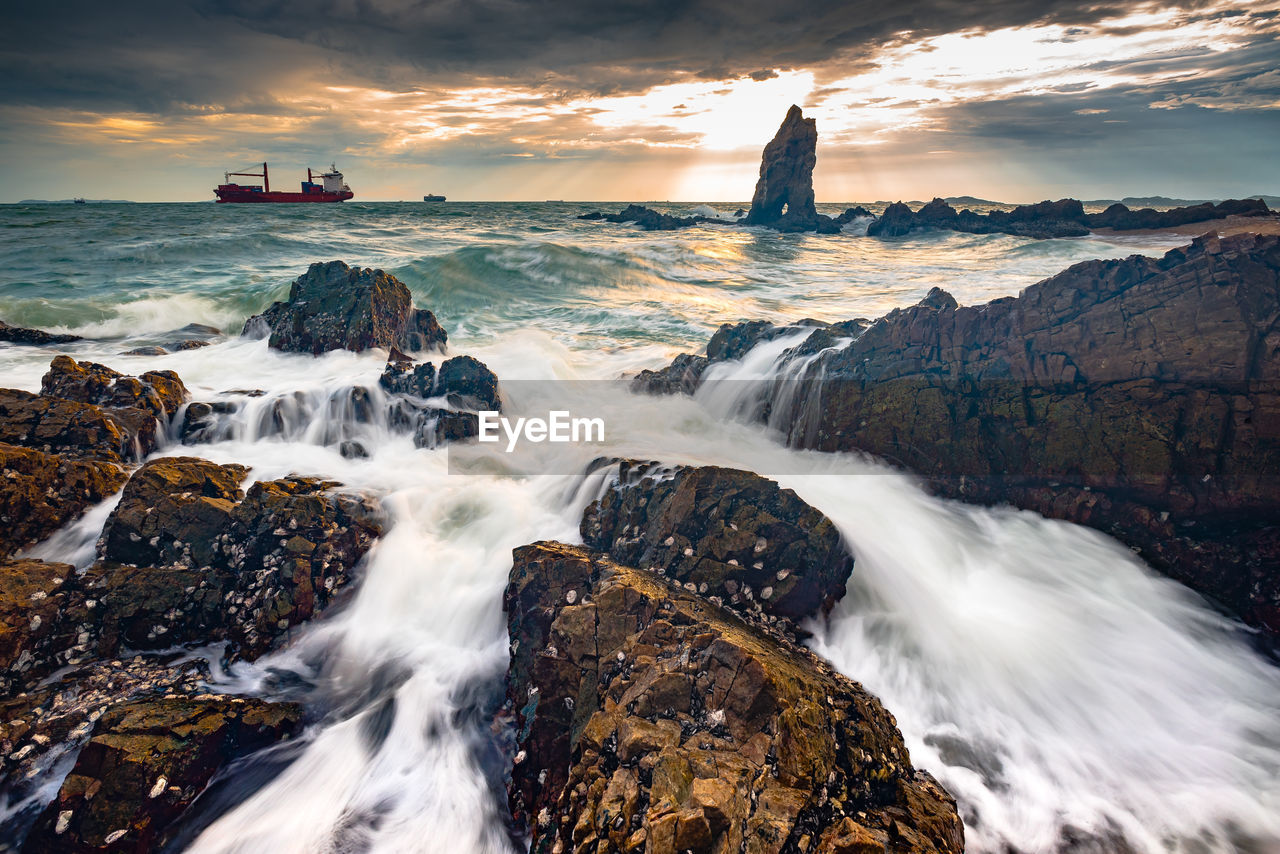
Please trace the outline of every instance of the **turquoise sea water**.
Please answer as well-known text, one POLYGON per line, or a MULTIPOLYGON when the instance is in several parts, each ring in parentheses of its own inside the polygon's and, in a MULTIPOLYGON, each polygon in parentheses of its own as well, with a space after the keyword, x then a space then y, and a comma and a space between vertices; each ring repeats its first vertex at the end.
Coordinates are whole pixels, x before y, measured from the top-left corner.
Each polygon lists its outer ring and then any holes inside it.
MULTIPOLYGON (((306 701, 315 720, 279 777, 205 816, 208 826, 186 841, 194 851, 512 851, 491 769, 480 760, 488 730, 482 714, 501 693, 507 653, 501 598, 513 547, 539 539, 577 540, 577 520, 601 481, 576 475, 512 478, 450 472, 445 450, 425 450, 379 425, 363 425, 371 458, 348 461, 323 439, 344 414, 322 405, 336 391, 375 384, 386 354, 283 355, 237 333, 312 262, 335 259, 384 269, 403 280, 449 331, 451 352, 475 354, 511 384, 511 415, 545 413, 549 402, 523 397, 515 380, 607 380, 700 348, 720 322, 871 317, 917 301, 937 285, 969 304, 1009 295, 1080 260, 1165 251, 1182 239, 1090 238, 1045 241, 944 233, 885 240, 860 236, 858 223, 837 236, 791 235, 720 225, 663 233, 576 219, 579 213, 622 205, 359 203, 269 206, 196 204, 0 206, 0 320, 85 335, 84 342, 47 348, 0 345, 0 376, 6 386, 35 389, 53 354, 67 352, 131 373, 172 367, 201 401, 247 387, 296 402, 297 422, 281 434, 264 435, 249 417, 217 444, 161 449, 250 465, 256 478, 319 473, 378 496, 391 520, 348 607, 315 622, 276 655, 217 676, 218 687, 306 701), (122 356, 134 347, 165 343, 190 322, 222 329, 212 346, 163 356, 122 356), (365 736, 374 718, 386 733, 374 742, 365 736)), ((791 452, 764 428, 734 422, 725 395, 657 400, 583 383, 565 392, 577 412, 604 416, 611 429, 603 453, 790 473, 778 478, 835 521, 857 557, 849 594, 827 623, 812 626, 815 648, 882 698, 897 717, 916 763, 934 773, 959 799, 972 852, 1049 851, 1073 837, 1143 852, 1276 851, 1280 839, 1280 676, 1250 650, 1237 629, 1183 589, 1149 572, 1124 548, 1098 533, 1011 510, 974 508, 930 498, 905 476, 857 456, 791 452)), ((84 565, 110 502, 36 552, 84 565)), ((732 368, 742 379, 769 374, 773 356, 763 349, 732 368)), ((681 215, 707 209, 689 204, 657 206, 681 215)))

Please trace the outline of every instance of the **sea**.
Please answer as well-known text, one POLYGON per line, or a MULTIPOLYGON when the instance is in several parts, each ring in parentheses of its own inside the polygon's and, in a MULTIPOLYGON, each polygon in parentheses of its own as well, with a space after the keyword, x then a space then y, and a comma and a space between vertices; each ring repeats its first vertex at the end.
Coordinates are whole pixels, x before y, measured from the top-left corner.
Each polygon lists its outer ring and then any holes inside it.
MULTIPOLYGON (((619 203, 346 203, 339 205, 95 204, 0 206, 0 320, 81 335, 85 341, 48 348, 0 345, 2 385, 36 391, 54 353, 65 352, 132 374, 159 368, 176 370, 197 400, 213 401, 245 388, 262 392, 217 443, 184 447, 173 429, 161 453, 251 465, 253 479, 318 474, 377 497, 389 521, 345 603, 293 634, 287 646, 259 661, 222 668, 212 649, 214 689, 305 702, 310 724, 297 741, 235 767, 216 795, 203 798, 176 848, 196 852, 513 852, 523 845, 504 814, 501 735, 492 725, 509 656, 502 599, 514 547, 546 538, 578 543, 581 511, 605 487, 604 476, 586 471, 595 456, 742 467, 773 477, 834 520, 856 558, 846 596, 827 619, 809 621, 810 647, 883 699, 905 736, 914 764, 933 773, 959 801, 970 852, 1280 852, 1280 669, 1256 651, 1250 633, 1185 588, 1150 571, 1128 548, 1097 532, 1010 508, 981 508, 930 497, 912 477, 870 457, 791 450, 768 427, 741 417, 751 381, 683 398, 636 396, 620 378, 701 349, 722 322, 871 319, 943 287, 965 305, 1006 297, 1083 259, 1162 253, 1186 238, 1096 236, 1053 240, 933 232, 888 240, 865 237, 865 219, 827 237, 714 224, 667 233, 576 218, 619 203), (501 377, 508 417, 543 416, 554 407, 605 420, 606 438, 592 446, 556 448, 555 466, 512 468, 501 445, 472 446, 464 463, 448 448, 421 448, 383 422, 353 424, 351 411, 331 403, 355 385, 376 390, 387 354, 336 352, 317 357, 277 352, 240 329, 316 261, 384 268, 448 329, 450 354, 474 355, 501 377), (156 356, 122 355, 138 347, 164 344, 192 322, 222 330, 211 346, 156 356), (358 431, 368 457, 343 457, 333 427, 358 431), (269 430, 261 413, 282 399, 293 401, 290 420, 269 430)), ((32 551, 37 556, 87 566, 113 498, 32 551)), ((777 346, 722 369, 727 379, 763 380, 777 371, 777 346)), ((740 205, 656 204, 664 212, 732 215, 740 205)), ((66 764, 50 771, 40 797, 51 798, 66 764)))

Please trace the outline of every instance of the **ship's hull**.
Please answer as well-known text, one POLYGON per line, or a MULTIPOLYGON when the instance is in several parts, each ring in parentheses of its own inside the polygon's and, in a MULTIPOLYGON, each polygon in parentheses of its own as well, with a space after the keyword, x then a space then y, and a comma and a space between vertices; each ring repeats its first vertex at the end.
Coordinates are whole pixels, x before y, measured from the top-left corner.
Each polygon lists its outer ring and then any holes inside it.
POLYGON ((251 190, 217 188, 215 192, 218 203, 294 203, 339 202, 352 198, 354 194, 350 191, 336 192, 287 192, 273 191, 267 192, 251 190))

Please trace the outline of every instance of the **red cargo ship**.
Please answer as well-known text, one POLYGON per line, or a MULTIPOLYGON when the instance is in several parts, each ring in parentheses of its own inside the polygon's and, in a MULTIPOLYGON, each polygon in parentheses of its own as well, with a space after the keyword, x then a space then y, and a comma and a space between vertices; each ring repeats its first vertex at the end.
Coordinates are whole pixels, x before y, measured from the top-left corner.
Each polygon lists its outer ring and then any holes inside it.
POLYGON ((218 203, 290 203, 313 202, 338 202, 353 198, 354 194, 344 182, 343 174, 336 169, 335 163, 328 172, 313 176, 312 170, 308 168, 306 181, 302 183, 300 192, 274 191, 270 190, 267 163, 263 162, 261 172, 228 172, 224 174, 224 182, 214 190, 218 203), (230 182, 230 176, 262 177, 262 185, 243 185, 230 182), (314 181, 318 176, 320 183, 314 181))

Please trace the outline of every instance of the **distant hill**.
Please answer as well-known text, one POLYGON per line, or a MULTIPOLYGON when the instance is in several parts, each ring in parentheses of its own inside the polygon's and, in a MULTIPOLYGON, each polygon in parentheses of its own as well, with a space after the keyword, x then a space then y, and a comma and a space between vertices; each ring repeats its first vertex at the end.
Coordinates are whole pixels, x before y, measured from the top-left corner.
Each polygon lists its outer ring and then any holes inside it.
MULTIPOLYGON (((1112 199, 1091 200, 1081 202, 1087 206, 1106 207, 1118 201, 1131 209, 1136 208, 1167 208, 1191 206, 1206 203, 1216 204, 1226 200, 1222 198, 1206 199, 1184 199, 1159 196, 1149 197, 1127 197, 1118 200, 1112 199)), ((1238 197, 1242 199, 1253 198, 1261 198, 1269 207, 1274 208, 1280 203, 1280 196, 1261 194, 1250 194, 1238 197)))
MULTIPOLYGON (((971 196, 961 196, 957 197, 946 197, 942 200, 955 207, 976 206, 1013 206, 1014 203, 1001 202, 983 199, 971 196)), ((927 203, 930 200, 905 200, 904 203, 913 208, 917 208, 927 203)), ((868 205, 883 207, 893 203, 887 200, 878 200, 868 205)))
MULTIPOLYGON (((73 204, 75 199, 46 200, 44 199, 23 199, 15 204, 73 204)), ((133 200, 113 199, 86 199, 86 204, 133 204, 133 200)))
POLYGON ((1007 205, 1010 203, 988 200, 966 195, 957 197, 947 197, 944 201, 953 206, 968 206, 981 205, 985 206, 998 205, 1007 205))

